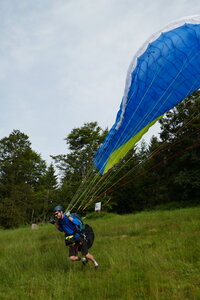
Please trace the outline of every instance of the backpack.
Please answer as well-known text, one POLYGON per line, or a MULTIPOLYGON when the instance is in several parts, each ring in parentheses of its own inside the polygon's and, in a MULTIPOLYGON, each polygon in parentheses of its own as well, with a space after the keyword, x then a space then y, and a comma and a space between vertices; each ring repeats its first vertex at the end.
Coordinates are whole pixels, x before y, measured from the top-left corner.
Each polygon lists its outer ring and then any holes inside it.
POLYGON ((85 224, 85 228, 82 231, 84 238, 85 239, 87 243, 88 249, 92 247, 94 240, 95 237, 94 232, 92 228, 92 227, 87 224, 85 224))
POLYGON ((80 228, 81 232, 85 227, 85 224, 84 224, 82 219, 79 214, 75 213, 70 214, 73 215, 71 216, 77 219, 82 223, 76 227, 78 227, 79 230, 80 228))
POLYGON ((92 247, 94 240, 95 237, 94 232, 92 228, 92 227, 87 224, 84 224, 83 220, 82 219, 79 214, 75 213, 70 214, 75 218, 79 219, 81 223, 79 226, 78 226, 83 236, 87 243, 88 249, 92 247))

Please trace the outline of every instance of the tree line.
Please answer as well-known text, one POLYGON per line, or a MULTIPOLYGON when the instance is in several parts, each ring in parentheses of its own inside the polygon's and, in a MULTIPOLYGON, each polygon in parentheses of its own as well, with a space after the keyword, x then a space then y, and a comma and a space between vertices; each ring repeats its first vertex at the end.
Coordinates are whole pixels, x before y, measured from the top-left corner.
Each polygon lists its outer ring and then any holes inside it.
MULTIPOLYGON (((196 91, 164 116, 160 121, 160 130, 159 137, 153 136, 148 146, 144 141, 132 149, 112 171, 113 175, 107 181, 107 186, 103 193, 99 191, 96 198, 103 203, 104 210, 120 213, 129 213, 142 210, 166 207, 180 207, 194 205, 199 205, 200 199, 200 120, 199 116, 200 108, 200 91, 196 91)), ((38 222, 47 222, 55 204, 60 204, 66 207, 80 187, 87 188, 87 181, 82 185, 90 169, 90 174, 97 174, 93 162, 93 156, 104 139, 108 131, 103 129, 95 122, 89 122, 78 128, 74 128, 66 138, 66 153, 52 157, 52 162, 49 167, 39 154, 32 149, 29 137, 24 133, 14 129, 9 136, 0 139, 0 226, 4 228, 16 227, 20 225, 38 222)), ((87 210, 94 210, 94 206, 90 205, 87 210)))

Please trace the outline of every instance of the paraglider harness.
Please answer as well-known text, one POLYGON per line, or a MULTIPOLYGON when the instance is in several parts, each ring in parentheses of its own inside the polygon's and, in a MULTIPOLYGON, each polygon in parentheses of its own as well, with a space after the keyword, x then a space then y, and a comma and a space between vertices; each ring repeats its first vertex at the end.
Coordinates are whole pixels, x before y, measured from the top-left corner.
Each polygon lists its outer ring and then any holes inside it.
POLYGON ((65 242, 66 246, 72 246, 78 243, 81 245, 81 243, 80 241, 75 239, 75 234, 77 233, 80 235, 81 239, 82 240, 86 242, 88 249, 91 248, 94 241, 94 232, 92 228, 92 227, 87 224, 84 224, 84 223, 81 217, 76 213, 72 213, 71 216, 78 219, 81 223, 81 224, 77 226, 76 224, 74 227, 74 233, 71 235, 65 235, 65 242))

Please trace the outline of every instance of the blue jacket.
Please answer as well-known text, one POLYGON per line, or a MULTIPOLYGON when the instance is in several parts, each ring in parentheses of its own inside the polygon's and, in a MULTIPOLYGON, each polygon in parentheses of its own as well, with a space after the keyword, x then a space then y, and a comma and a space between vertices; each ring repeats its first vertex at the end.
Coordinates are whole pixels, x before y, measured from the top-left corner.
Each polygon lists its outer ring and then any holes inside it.
POLYGON ((73 233, 77 230, 79 225, 81 225, 81 221, 79 219, 75 218, 74 217, 70 215, 73 219, 73 221, 70 221, 66 215, 64 213, 64 217, 63 218, 58 220, 58 226, 59 224, 58 230, 62 232, 65 232, 66 235, 71 235, 74 234, 76 239, 77 238, 81 235, 77 232, 75 234, 73 233))

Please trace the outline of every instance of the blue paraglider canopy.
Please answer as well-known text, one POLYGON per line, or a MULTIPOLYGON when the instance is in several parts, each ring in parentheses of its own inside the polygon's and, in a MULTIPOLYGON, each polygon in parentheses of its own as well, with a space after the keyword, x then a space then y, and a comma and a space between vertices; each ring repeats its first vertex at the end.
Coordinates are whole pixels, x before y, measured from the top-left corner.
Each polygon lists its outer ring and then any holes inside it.
POLYGON ((96 153, 94 159, 94 163, 101 174, 104 174, 116 164, 141 138, 146 131, 166 112, 171 109, 194 91, 200 88, 200 16, 194 16, 179 20, 169 25, 150 37, 138 51, 134 57, 128 71, 123 99, 115 122, 102 145, 96 153))

